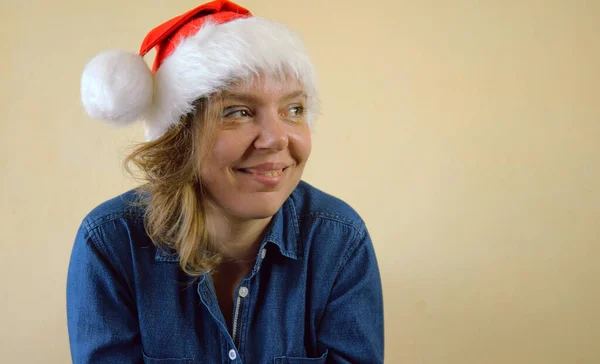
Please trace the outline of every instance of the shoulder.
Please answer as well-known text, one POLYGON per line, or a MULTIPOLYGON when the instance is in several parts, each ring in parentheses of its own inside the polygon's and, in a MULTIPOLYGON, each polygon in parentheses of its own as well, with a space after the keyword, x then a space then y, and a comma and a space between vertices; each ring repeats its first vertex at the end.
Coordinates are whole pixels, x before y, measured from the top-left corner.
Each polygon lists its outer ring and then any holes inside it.
POLYGON ((338 257, 342 259, 338 262, 342 264, 360 246, 370 239, 368 231, 363 220, 354 208, 344 201, 311 185, 307 182, 301 181, 290 197, 295 210, 300 236, 300 249, 313 256, 338 257))
POLYGON ((123 278, 128 280, 133 276, 135 268, 134 260, 144 261, 151 259, 154 255, 153 245, 144 228, 144 209, 142 205, 142 196, 135 190, 131 190, 105 201, 98 205, 89 212, 81 222, 72 248, 71 259, 75 273, 77 267, 84 270, 80 274, 85 274, 85 267, 95 264, 108 265, 123 278))
POLYGON ((321 219, 334 221, 336 222, 358 230, 365 230, 365 225, 363 220, 353 207, 344 201, 311 185, 302 180, 290 196, 294 203, 299 220, 321 219))
POLYGON ((129 255, 134 246, 140 245, 148 245, 144 225, 144 209, 142 205, 142 196, 135 190, 131 190, 110 199, 98 205, 89 212, 82 221, 76 238, 75 245, 81 244, 85 245, 89 244, 107 256, 111 256, 116 259, 120 256, 129 255))
POLYGON ((141 196, 134 189, 120 195, 110 199, 96 206, 82 220, 74 242, 71 254, 69 267, 70 285, 78 281, 79 277, 88 277, 83 279, 94 279, 98 285, 101 279, 105 284, 107 280, 123 279, 122 282, 113 281, 114 285, 124 283, 132 292, 134 285, 133 281, 137 267, 133 260, 144 261, 149 260, 144 254, 154 254, 150 249, 139 249, 152 245, 145 233, 143 221, 143 208, 141 208, 141 196))
POLYGON ((301 181, 289 198, 295 214, 289 214, 291 219, 297 221, 298 241, 297 249, 299 254, 305 257, 306 262, 315 275, 322 282, 333 284, 331 280, 338 276, 351 259, 361 254, 366 254, 370 257, 374 255, 372 244, 368 230, 364 221, 355 209, 339 198, 318 189, 305 182, 301 181))
POLYGON ((135 221, 144 215, 144 210, 141 204, 141 196, 136 190, 132 189, 120 195, 110 199, 100 204, 94 208, 87 214, 83 220, 83 224, 88 230, 96 229, 114 220, 125 219, 129 221, 135 221))

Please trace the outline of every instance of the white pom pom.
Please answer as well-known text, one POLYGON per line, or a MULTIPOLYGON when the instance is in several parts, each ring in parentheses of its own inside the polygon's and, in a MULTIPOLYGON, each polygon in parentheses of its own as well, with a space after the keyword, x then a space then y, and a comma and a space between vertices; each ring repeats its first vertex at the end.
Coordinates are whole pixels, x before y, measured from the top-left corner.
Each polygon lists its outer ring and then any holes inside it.
POLYGON ((81 81, 81 95, 83 106, 90 117, 111 122, 117 124, 127 124, 143 118, 150 108, 152 103, 153 85, 152 73, 141 56, 116 50, 103 52, 88 62, 84 69, 81 81))

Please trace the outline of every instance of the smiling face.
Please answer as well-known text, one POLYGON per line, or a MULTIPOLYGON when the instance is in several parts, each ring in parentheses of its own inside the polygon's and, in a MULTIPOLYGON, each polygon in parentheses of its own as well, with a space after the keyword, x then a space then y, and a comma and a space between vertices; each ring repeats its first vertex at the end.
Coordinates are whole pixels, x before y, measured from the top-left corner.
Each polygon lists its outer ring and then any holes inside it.
POLYGON ((262 76, 251 82, 236 84, 223 93, 221 115, 211 146, 202 162, 200 173, 201 180, 209 198, 211 205, 227 217, 244 220, 269 218, 276 213, 300 181, 303 171, 311 150, 311 134, 305 117, 306 97, 299 81, 290 78, 280 79, 262 76))

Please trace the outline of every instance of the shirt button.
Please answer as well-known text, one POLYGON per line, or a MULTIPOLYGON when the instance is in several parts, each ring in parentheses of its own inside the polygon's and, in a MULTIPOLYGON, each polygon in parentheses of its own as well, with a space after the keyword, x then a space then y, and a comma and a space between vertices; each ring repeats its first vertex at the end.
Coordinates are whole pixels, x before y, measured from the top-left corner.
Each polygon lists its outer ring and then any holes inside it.
POLYGON ((267 252, 265 248, 263 248, 261 252, 261 259, 264 259, 266 255, 267 252))
POLYGON ((230 359, 231 360, 235 360, 237 358, 237 354, 235 350, 233 349, 231 349, 228 354, 230 359))
POLYGON ((243 298, 247 296, 249 292, 248 288, 246 287, 241 287, 239 291, 239 296, 243 298))

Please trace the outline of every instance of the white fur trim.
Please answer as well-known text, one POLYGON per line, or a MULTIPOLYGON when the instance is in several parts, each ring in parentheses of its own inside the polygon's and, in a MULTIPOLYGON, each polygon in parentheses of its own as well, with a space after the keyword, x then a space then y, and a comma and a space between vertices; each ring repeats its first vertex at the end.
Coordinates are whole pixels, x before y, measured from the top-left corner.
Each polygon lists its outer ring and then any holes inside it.
POLYGON ((143 118, 149 110, 152 104, 153 84, 152 73, 142 58, 138 55, 115 50, 104 52, 95 57, 85 66, 81 81, 81 100, 86 111, 92 118, 103 120, 122 125, 130 123, 143 118))
POLYGON ((298 78, 308 96, 307 107, 307 116, 309 123, 315 118, 318 108, 318 100, 315 70, 301 40, 283 24, 256 17, 251 17, 231 21, 223 24, 205 23, 197 33, 181 41, 172 54, 166 58, 154 76, 154 101, 150 111, 145 118, 146 136, 148 140, 154 140, 161 136, 169 127, 178 123, 182 115, 192 112, 194 101, 202 97, 208 96, 227 87, 230 82, 237 79, 246 79, 257 75, 261 72, 277 76, 290 75, 298 78))

